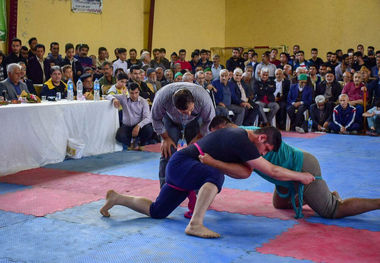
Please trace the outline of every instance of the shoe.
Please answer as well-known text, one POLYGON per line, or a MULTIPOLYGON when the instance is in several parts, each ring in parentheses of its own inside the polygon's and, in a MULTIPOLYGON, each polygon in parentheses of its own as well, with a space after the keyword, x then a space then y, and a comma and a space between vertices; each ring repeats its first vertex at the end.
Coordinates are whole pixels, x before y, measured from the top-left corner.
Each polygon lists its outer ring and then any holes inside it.
POLYGON ((300 127, 296 126, 295 128, 296 132, 301 133, 305 133, 304 129, 300 127))

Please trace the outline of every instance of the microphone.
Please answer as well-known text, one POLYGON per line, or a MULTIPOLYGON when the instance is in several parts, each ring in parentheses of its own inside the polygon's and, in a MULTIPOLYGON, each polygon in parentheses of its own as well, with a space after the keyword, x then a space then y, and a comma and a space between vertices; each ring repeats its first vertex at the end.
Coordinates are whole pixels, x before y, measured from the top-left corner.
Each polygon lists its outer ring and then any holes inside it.
POLYGON ((2 92, 2 96, 3 96, 5 101, 9 100, 8 99, 8 97, 7 90, 3 89, 2 92))

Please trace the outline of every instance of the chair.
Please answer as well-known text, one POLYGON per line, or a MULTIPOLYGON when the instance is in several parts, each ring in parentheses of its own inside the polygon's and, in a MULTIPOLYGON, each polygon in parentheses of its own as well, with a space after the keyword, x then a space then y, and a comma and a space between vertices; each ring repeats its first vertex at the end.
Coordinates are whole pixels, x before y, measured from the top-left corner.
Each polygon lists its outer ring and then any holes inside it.
MULTIPOLYGON (((290 129, 291 121, 289 116, 287 113, 286 124, 286 131, 290 131, 290 129)), ((309 110, 306 110, 304 113, 305 120, 308 120, 309 116, 309 110)))
MULTIPOLYGON (((259 123, 259 115, 260 115, 259 113, 256 117, 256 119, 254 123, 254 126, 258 127, 259 123)), ((274 116, 272 120, 271 125, 274 127, 276 127, 276 116, 274 116)), ((270 108, 263 108, 263 111, 266 113, 270 111, 270 108)))

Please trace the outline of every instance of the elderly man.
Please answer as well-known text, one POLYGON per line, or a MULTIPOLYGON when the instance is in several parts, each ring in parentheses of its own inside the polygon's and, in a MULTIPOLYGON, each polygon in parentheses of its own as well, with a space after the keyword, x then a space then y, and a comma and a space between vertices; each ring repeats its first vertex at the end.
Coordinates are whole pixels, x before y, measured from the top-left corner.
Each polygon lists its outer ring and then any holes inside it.
POLYGON ((357 109, 349 104, 349 98, 347 94, 341 94, 339 97, 339 102, 340 104, 335 107, 333 111, 333 117, 332 115, 333 121, 329 125, 330 131, 337 133, 346 134, 351 133, 356 134, 360 128, 360 124, 355 121, 357 113, 357 109))
POLYGON ((185 139, 188 145, 193 143, 208 133, 208 126, 215 115, 215 111, 211 99, 205 90, 194 84, 184 82, 180 82, 167 85, 158 91, 152 106, 152 121, 155 132, 162 137, 161 153, 159 175, 161 188, 165 182, 165 171, 167 163, 171 155, 177 150, 177 146, 179 139, 185 139))
POLYGON ((287 99, 290 87, 290 81, 284 77, 283 71, 279 67, 275 72, 275 83, 276 89, 274 93, 276 103, 278 103, 279 107, 279 109, 276 115, 276 126, 281 129, 285 129, 287 110, 286 112, 287 103, 287 99))
POLYGON ((122 125, 118 130, 116 136, 116 140, 130 147, 132 138, 135 143, 138 139, 138 150, 142 150, 142 147, 151 139, 153 132, 151 121, 151 114, 149 108, 148 102, 143 98, 139 96, 140 93, 138 84, 133 82, 128 84, 128 96, 124 95, 125 94, 111 95, 107 96, 107 99, 112 99, 114 107, 118 109, 122 106, 123 115, 122 125))
POLYGON ((192 73, 188 72, 187 72, 185 73, 184 74, 182 80, 185 82, 193 83, 194 79, 194 77, 192 73))
POLYGON ((66 98, 67 92, 67 86, 62 80, 62 72, 60 67, 58 66, 55 66, 51 67, 51 78, 47 81, 44 84, 41 91, 40 95, 43 96, 51 96, 56 97, 57 92, 61 92, 61 98, 66 98))
POLYGON ((325 76, 325 80, 324 80, 318 84, 315 93, 316 97, 318 95, 323 95, 326 101, 330 104, 333 104, 330 106, 335 106, 335 103, 337 103, 339 95, 341 94, 341 88, 340 84, 336 81, 335 80, 334 74, 331 72, 327 72, 325 76))
POLYGON ((312 104, 310 108, 310 117, 312 121, 312 131, 318 131, 323 132, 327 131, 329 123, 331 122, 332 114, 332 108, 333 110, 332 104, 328 103, 326 103, 325 97, 322 95, 318 95, 315 99, 315 104, 312 104))
POLYGON ((171 69, 167 69, 164 71, 164 75, 165 79, 161 81, 161 86, 163 87, 168 84, 173 83, 174 79, 173 71, 171 69))
POLYGON ((151 68, 148 68, 147 71, 147 79, 146 83, 148 87, 149 87, 151 91, 155 93, 160 89, 161 89, 161 82, 158 81, 155 69, 151 68))
POLYGON ((215 100, 215 95, 216 89, 210 82, 206 82, 206 76, 205 72, 201 71, 197 71, 195 75, 196 84, 200 85, 201 86, 208 92, 213 103, 214 108, 216 107, 215 100))
POLYGON ((12 64, 8 64, 7 68, 8 78, 0 82, 0 95, 4 96, 4 99, 9 100, 17 100, 22 91, 25 91, 29 93, 29 91, 25 83, 21 81, 21 66, 16 63, 10 63, 12 64))
POLYGON ((309 86, 307 86, 307 74, 300 74, 298 77, 298 83, 291 85, 288 97, 288 103, 287 112, 290 118, 291 122, 291 130, 296 130, 297 132, 304 133, 306 129, 306 123, 304 117, 304 112, 309 109, 310 105, 312 102, 312 88, 309 86))

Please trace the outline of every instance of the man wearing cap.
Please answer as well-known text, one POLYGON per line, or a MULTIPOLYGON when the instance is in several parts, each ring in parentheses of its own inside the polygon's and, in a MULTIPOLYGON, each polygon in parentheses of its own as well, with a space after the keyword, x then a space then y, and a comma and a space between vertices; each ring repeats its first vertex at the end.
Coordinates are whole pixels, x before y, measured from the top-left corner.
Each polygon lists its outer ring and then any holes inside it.
POLYGON ((181 72, 177 72, 174 76, 174 82, 182 82, 183 74, 181 72))
POLYGON ((179 139, 185 139, 188 145, 195 142, 208 133, 208 126, 215 115, 215 111, 211 99, 205 90, 194 84, 185 82, 179 82, 170 84, 164 87, 157 92, 152 108, 152 122, 155 132, 162 137, 160 165, 159 172, 160 185, 162 187, 165 182, 165 171, 167 163, 171 155, 176 152, 179 139))
POLYGON ((146 83, 150 90, 155 93, 161 88, 161 84, 158 80, 157 82, 157 77, 155 69, 151 68, 148 68, 146 74, 147 75, 147 79, 146 83))
POLYGON ((327 129, 332 117, 332 108, 333 110, 332 104, 328 103, 326 103, 325 97, 322 95, 318 95, 315 99, 315 104, 312 104, 310 108, 310 117, 312 121, 312 130, 315 131, 325 132, 327 129))
POLYGON ((291 85, 289 92, 288 99, 288 103, 287 112, 291 121, 291 130, 296 130, 297 132, 304 133, 306 129, 306 123, 304 117, 304 112, 309 109, 312 102, 312 88, 309 86, 307 86, 307 74, 300 74, 298 77, 298 83, 291 85))

